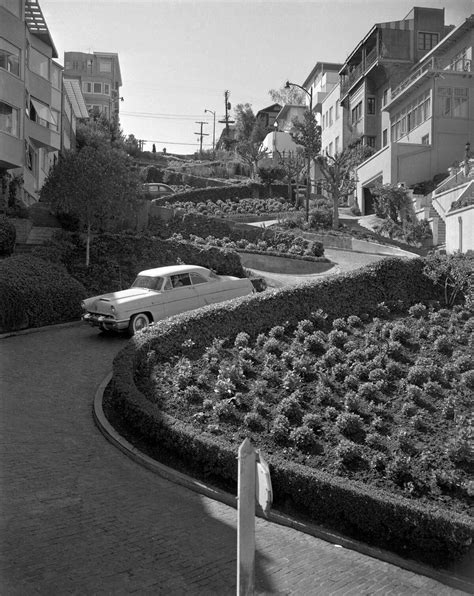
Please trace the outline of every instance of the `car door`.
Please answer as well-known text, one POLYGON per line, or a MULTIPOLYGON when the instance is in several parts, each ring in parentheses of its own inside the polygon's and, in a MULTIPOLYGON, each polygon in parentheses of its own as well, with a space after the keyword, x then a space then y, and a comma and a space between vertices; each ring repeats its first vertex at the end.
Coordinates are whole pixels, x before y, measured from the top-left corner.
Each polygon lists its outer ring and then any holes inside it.
POLYGON ((183 312, 197 308, 202 305, 195 289, 192 284, 189 274, 189 272, 170 276, 169 283, 165 284, 163 295, 164 309, 166 316, 171 316, 183 312))

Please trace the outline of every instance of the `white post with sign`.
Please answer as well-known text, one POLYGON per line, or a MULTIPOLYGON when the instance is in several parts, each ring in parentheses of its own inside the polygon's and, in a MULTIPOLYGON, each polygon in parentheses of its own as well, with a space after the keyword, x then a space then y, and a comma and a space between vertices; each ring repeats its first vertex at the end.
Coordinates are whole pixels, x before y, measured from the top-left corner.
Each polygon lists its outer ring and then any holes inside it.
POLYGON ((237 543, 237 596, 250 596, 254 594, 255 572, 255 502, 257 501, 265 516, 270 509, 273 496, 269 468, 267 464, 251 444, 247 437, 240 446, 238 453, 238 520, 237 543))

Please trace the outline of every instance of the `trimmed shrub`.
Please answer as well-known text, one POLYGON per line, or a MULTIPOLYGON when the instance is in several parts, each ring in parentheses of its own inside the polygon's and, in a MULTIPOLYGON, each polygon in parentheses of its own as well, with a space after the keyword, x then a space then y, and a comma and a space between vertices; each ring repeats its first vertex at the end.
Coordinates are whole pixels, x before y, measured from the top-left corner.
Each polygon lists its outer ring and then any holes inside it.
POLYGON ((5 332, 23 329, 29 327, 37 327, 79 319, 82 313, 81 302, 86 296, 85 288, 68 274, 63 267, 26 255, 19 255, 0 261, 0 331, 5 332))

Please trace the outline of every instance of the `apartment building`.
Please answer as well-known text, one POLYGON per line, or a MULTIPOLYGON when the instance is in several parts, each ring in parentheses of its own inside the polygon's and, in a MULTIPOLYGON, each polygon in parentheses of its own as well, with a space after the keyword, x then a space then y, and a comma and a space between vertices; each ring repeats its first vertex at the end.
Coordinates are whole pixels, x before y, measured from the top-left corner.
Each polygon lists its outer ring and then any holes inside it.
POLYGON ((121 97, 120 92, 122 81, 118 53, 100 52, 86 53, 70 51, 64 53, 64 76, 70 79, 75 79, 79 81, 86 105, 89 112, 95 111, 103 113, 109 120, 119 115, 121 97))
MULTIPOLYGON (((389 79, 383 87, 381 111, 377 117, 378 123, 375 134, 377 152, 357 169, 358 185, 357 194, 362 211, 369 214, 373 208, 370 188, 375 183, 402 183, 407 186, 433 179, 436 175, 445 173, 449 167, 463 159, 466 143, 472 142, 474 135, 474 68, 473 64, 474 32, 474 14, 442 37, 432 31, 432 42, 438 41, 407 71, 402 79, 389 79)), ((425 34, 415 37, 419 45, 427 45, 425 34)))
POLYGON ((389 125, 389 116, 385 109, 390 98, 390 92, 408 76, 412 68, 416 64, 453 29, 444 25, 444 9, 421 8, 415 7, 403 20, 375 24, 349 55, 340 71, 340 103, 347 112, 352 141, 357 140, 378 150, 387 145, 389 125))
POLYGON ((39 191, 61 145, 60 129, 62 96, 61 87, 61 66, 54 62, 57 52, 40 7, 38 0, 0 0, 0 168, 5 169, 13 176, 23 176, 22 199, 27 206, 39 200, 39 191))

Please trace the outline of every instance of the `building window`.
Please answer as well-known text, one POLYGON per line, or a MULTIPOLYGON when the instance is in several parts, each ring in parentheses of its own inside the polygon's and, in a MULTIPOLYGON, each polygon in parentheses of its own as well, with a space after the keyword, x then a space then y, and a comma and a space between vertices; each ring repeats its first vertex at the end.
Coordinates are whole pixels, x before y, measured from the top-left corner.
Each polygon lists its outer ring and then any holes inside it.
POLYGON ((387 146, 388 142, 388 129, 384 129, 382 133, 382 147, 383 147, 387 146))
POLYGON ((0 101, 0 131, 18 137, 19 135, 19 110, 10 105, 0 101))
POLYGON ((430 50, 438 44, 439 37, 438 33, 418 32, 418 50, 430 50))
POLYGON ((35 49, 30 46, 29 57, 29 67, 31 71, 48 80, 50 80, 50 62, 48 57, 42 54, 35 49))
POLYGON ((450 70, 461 71, 471 71, 471 53, 470 48, 465 48, 452 57, 449 67, 450 70))
POLYGON ((422 136, 421 141, 422 144, 425 145, 429 145, 429 134, 425 134, 427 135, 422 136))
POLYGON ((329 110, 329 126, 332 126, 333 122, 333 108, 332 106, 329 110))
POLYGON ((83 88, 83 92, 86 93, 92 93, 92 83, 90 82, 83 82, 82 86, 83 88))
POLYGON ((21 15, 20 5, 20 1, 18 0, 0 0, 0 6, 2 6, 15 15, 15 16, 20 17, 21 15))
POLYGON ((336 137, 335 139, 335 143, 334 147, 335 153, 336 155, 339 151, 339 137, 336 137))
POLYGON ((329 143, 328 150, 328 154, 332 156, 333 152, 333 143, 331 143, 333 142, 329 143))
POLYGON ((13 74, 20 77, 20 50, 5 40, 0 37, 0 68, 4 69, 13 74))
POLYGON ((48 124, 50 129, 59 132, 60 114, 59 110, 51 109, 51 113, 53 118, 55 121, 55 123, 52 122, 48 124))
POLYGON ((353 124, 360 120, 362 116, 362 102, 360 102, 352 109, 351 116, 351 120, 353 124))
POLYGON ((365 136, 365 145, 375 148, 376 142, 376 137, 374 136, 365 136))
POLYGON ((112 65, 111 61, 107 60, 108 61, 102 60, 99 63, 99 71, 102 72, 111 73, 112 71, 112 65))
POLYGON ((93 93, 96 94, 101 94, 102 92, 102 83, 93 83, 93 93))
POLYGON ((431 103, 430 92, 426 91, 425 93, 417 97, 415 101, 394 116, 392 120, 391 131, 391 139, 393 143, 412 130, 417 126, 428 119, 431 115, 431 103))
POLYGON ((444 118, 468 118, 468 88, 460 88, 440 87, 438 91, 439 111, 439 115, 444 118))
POLYGON ((73 60, 72 63, 72 69, 75 70, 81 70, 80 63, 79 61, 75 60, 73 60))
POLYGON ((53 87, 57 89, 60 89, 60 69, 53 64, 52 63, 51 72, 51 82, 53 87))
POLYGON ((376 106, 375 97, 368 97, 367 100, 367 114, 372 115, 376 114, 375 113, 376 106))
POLYGON ((25 142, 25 164, 28 169, 34 173, 35 172, 35 168, 36 162, 35 164, 36 157, 34 149, 30 143, 26 141, 25 142))
POLYGON ((110 84, 106 83, 104 83, 103 92, 106 95, 110 95, 110 84))
POLYGON ((335 120, 337 120, 339 119, 340 111, 340 100, 336 100, 335 107, 335 120))
POLYGON ((30 119, 40 125, 53 130, 58 130, 59 121, 57 121, 48 105, 43 103, 36 99, 30 98, 30 102, 29 115, 30 119))
POLYGON ((387 105, 388 99, 388 88, 383 91, 382 102, 383 107, 385 107, 387 105))

